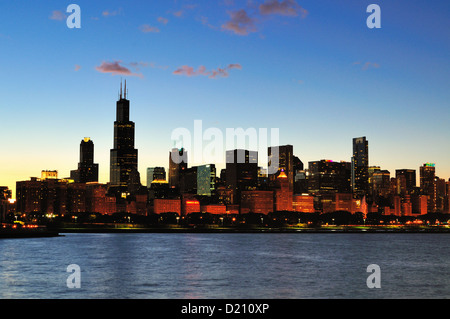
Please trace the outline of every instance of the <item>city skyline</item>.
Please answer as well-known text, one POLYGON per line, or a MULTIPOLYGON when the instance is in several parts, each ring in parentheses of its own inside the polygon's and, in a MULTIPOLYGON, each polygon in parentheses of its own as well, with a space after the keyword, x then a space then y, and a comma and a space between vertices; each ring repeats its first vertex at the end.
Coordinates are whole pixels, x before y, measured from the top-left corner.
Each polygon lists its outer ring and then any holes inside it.
MULTIPOLYGON (((0 67, 5 75, 0 84, 3 91, 2 113, 6 117, 0 130, 7 140, 0 159, 0 185, 15 190, 15 182, 39 175, 42 170, 58 170, 61 177, 68 177, 77 164, 80 140, 89 136, 95 144, 95 162, 99 164, 99 182, 109 182, 109 151, 112 147, 114 109, 120 76, 128 81, 132 120, 136 122, 136 147, 139 151, 139 171, 144 185, 147 167, 168 167, 167 153, 174 146, 169 134, 178 127, 192 128, 195 119, 203 120, 205 127, 217 127, 224 132, 226 128, 280 128, 280 145, 293 145, 295 154, 305 163, 323 159, 351 161, 352 153, 351 139, 365 135, 370 142, 369 164, 394 173, 398 169, 418 169, 423 163, 436 162, 436 175, 447 180, 450 176, 448 116, 449 72, 447 59, 449 30, 446 15, 450 10, 450 4, 418 1, 377 2, 382 10, 382 29, 372 30, 365 25, 367 4, 300 1, 262 1, 252 3, 225 1, 218 4, 199 2, 178 2, 128 5, 121 1, 77 2, 82 10, 82 27, 78 30, 67 29, 65 7, 44 1, 23 6, 4 1, 0 6, 4 24, 0 30, 0 43, 7 49, 0 53, 4 62, 0 67), (281 3, 290 4, 290 10, 282 11, 281 3), (23 29, 31 24, 37 27, 23 29)), ((225 166, 216 164, 217 172, 225 166)), ((210 163, 189 163, 190 166, 210 163)))

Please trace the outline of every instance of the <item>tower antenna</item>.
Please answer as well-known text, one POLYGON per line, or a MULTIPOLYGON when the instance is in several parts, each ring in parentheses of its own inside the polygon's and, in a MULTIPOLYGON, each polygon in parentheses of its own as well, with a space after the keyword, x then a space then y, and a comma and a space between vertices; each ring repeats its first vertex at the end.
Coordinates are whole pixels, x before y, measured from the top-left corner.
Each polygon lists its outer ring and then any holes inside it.
POLYGON ((121 77, 120 91, 120 99, 122 99, 122 92, 123 94, 122 87, 122 79, 121 77))

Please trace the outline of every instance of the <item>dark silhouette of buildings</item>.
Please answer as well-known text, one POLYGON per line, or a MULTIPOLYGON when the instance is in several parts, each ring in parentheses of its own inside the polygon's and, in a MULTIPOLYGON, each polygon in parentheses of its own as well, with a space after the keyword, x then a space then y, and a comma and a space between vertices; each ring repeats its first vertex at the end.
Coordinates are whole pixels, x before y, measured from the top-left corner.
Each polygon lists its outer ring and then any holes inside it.
POLYGON ((84 138, 80 144, 80 161, 78 164, 78 169, 71 171, 71 179, 78 183, 98 182, 99 164, 94 163, 94 145, 93 141, 89 138, 84 138))
MULTIPOLYGON (((420 167, 420 187, 416 187, 416 171, 412 169, 398 169, 394 178, 390 177, 390 172, 377 166, 369 166, 367 137, 354 138, 351 162, 324 160, 309 162, 307 170, 298 157, 293 156, 293 145, 268 147, 268 167, 275 165, 277 169, 270 172, 258 166, 258 152, 241 149, 226 150, 226 166, 217 177, 215 163, 188 167, 188 155, 185 149, 173 148, 169 153, 168 181, 164 167, 152 167, 147 169, 147 187, 141 187, 137 154, 135 147, 135 124, 130 119, 130 105, 125 83, 125 92, 121 86, 116 108, 116 120, 114 124, 114 147, 111 151, 110 166, 110 182, 106 184, 98 183, 98 164, 94 164, 94 143, 89 137, 82 140, 80 146, 80 160, 77 170, 71 171, 71 179, 58 179, 58 171, 43 171, 41 177, 16 183, 16 211, 22 214, 58 215, 82 213, 98 213, 102 214, 131 213, 150 216, 154 213, 181 219, 190 214, 208 213, 225 216, 250 213, 261 214, 294 212, 311 213, 317 212, 326 213, 344 211, 365 216, 370 213, 400 216, 411 216, 450 211, 450 183, 436 176, 434 164, 427 163, 420 167)), ((0 216, 4 219, 11 193, 7 188, 0 187, 0 216)))
POLYGON ((169 153, 169 187, 173 188, 180 189, 182 181, 183 176, 187 168, 188 158, 187 151, 183 148, 180 149, 174 148, 169 153))
POLYGON ((317 161, 309 162, 308 190, 312 194, 321 195, 319 194, 338 193, 351 193, 350 187, 351 169, 351 163, 342 161, 341 162, 337 162, 330 160, 321 160, 317 161))
POLYGON ((8 187, 0 187, 0 222, 1 224, 4 220, 5 221, 8 209, 9 204, 8 200, 12 198, 12 194, 11 189, 10 191, 8 187))
POLYGON ((402 195, 411 195, 416 187, 416 170, 410 169, 397 169, 396 171, 397 189, 397 194, 402 195))
MULTIPOLYGON (((286 175, 290 190, 293 191, 294 187, 294 177, 295 173, 293 149, 293 145, 281 145, 283 146, 268 147, 268 165, 270 166, 274 165, 272 162, 278 162, 278 169, 276 173, 272 174, 269 173, 269 181, 273 184, 275 183, 281 171, 286 175), (274 154, 278 158, 274 161, 274 154), (274 151, 275 147, 277 150, 274 151)), ((299 164, 297 161, 297 165, 299 164)))
POLYGON ((150 188, 153 181, 166 181, 166 172, 164 167, 149 167, 151 168, 147 168, 147 188, 150 188))
POLYGON ((127 98, 126 80, 125 82, 125 92, 122 91, 122 83, 121 85, 119 99, 116 105, 116 120, 114 123, 114 147, 110 152, 110 186, 117 189, 122 192, 127 191, 132 182, 141 184, 136 179, 138 168, 138 151, 135 147, 135 123, 130 120, 130 102, 127 98))
POLYGON ((241 191, 248 190, 253 190, 257 187, 258 179, 258 154, 256 151, 252 151, 241 149, 236 149, 234 150, 230 150, 226 152, 226 188, 231 189, 233 193, 233 204, 239 204, 241 191))
POLYGON ((423 194, 428 196, 428 204, 427 204, 429 212, 436 212, 437 207, 436 204, 437 192, 435 180, 435 163, 424 163, 420 168, 420 188, 423 194))
POLYGON ((368 194, 368 180, 369 176, 368 167, 369 163, 368 146, 368 142, 366 137, 359 137, 353 139, 353 154, 351 163, 352 167, 352 176, 351 180, 352 184, 352 190, 355 195, 361 197, 368 194))

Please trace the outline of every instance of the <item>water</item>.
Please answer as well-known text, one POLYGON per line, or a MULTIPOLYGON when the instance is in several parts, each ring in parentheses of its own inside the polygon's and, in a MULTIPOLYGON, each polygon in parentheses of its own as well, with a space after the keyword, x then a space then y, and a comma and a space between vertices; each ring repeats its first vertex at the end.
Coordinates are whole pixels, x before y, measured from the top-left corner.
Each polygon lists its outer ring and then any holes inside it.
POLYGON ((22 299, 39 298, 131 298, 135 299, 186 298, 232 298, 236 299, 259 298, 279 299, 312 298, 450 298, 450 234, 331 234, 147 234, 67 234, 63 237, 28 239, 0 239, 0 298, 18 298, 22 299), (381 288, 368 289, 366 282, 368 275, 367 266, 371 264, 378 264, 381 270, 381 288), (78 264, 81 269, 81 288, 68 289, 66 282, 69 275, 66 267, 71 264, 78 264))

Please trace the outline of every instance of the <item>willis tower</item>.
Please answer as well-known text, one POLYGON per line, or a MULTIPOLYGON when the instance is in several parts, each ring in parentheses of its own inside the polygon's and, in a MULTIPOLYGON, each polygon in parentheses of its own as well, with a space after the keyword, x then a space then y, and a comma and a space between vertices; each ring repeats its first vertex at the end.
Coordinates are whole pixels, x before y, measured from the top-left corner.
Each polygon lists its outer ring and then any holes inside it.
POLYGON ((130 106, 130 102, 127 97, 126 79, 124 92, 122 92, 122 82, 121 84, 119 98, 116 105, 116 120, 114 123, 114 147, 110 153, 110 186, 121 193, 130 191, 136 186, 140 185, 140 179, 137 167, 138 169, 137 149, 134 148, 135 140, 135 123, 129 120, 130 106))

